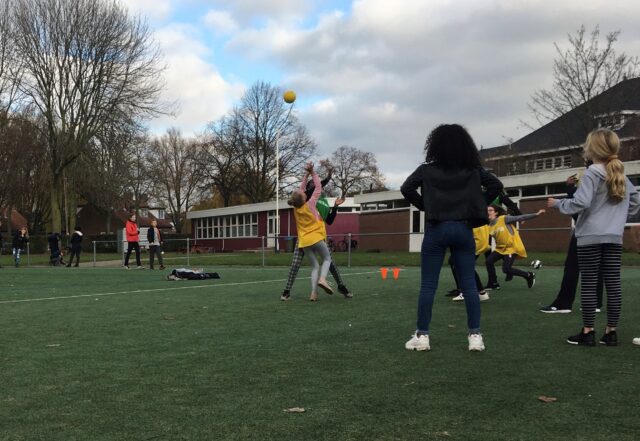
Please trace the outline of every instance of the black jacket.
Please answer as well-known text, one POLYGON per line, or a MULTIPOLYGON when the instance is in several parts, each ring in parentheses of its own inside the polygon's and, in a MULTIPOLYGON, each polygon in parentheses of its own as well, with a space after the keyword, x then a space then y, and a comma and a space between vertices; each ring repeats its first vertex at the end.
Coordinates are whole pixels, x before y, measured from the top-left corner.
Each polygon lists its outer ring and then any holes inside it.
MULTIPOLYGON (((147 231, 147 239, 149 243, 150 244, 154 242, 155 240, 155 232, 153 227, 149 227, 147 231)), ((159 242, 162 243, 162 234, 158 228, 159 234, 159 242)))
POLYGON ((80 250, 83 238, 83 234, 75 230, 70 239, 70 248, 73 250, 80 250))
POLYGON ((14 249, 24 249, 29 241, 29 238, 26 236, 22 236, 20 231, 16 231, 13 236, 12 247, 14 249))
POLYGON ((503 187, 499 179, 482 168, 453 170, 441 168, 435 163, 421 164, 406 180, 401 187, 401 191, 406 200, 420 210, 425 212, 426 221, 436 222, 452 220, 468 222, 471 227, 475 227, 488 224, 487 211, 487 205, 499 195, 503 187), (421 188, 421 195, 416 189, 421 188))
POLYGON ((48 236, 47 241, 48 239, 49 248, 52 253, 55 251, 60 251, 59 246, 59 241, 61 237, 59 233, 53 233, 48 236))

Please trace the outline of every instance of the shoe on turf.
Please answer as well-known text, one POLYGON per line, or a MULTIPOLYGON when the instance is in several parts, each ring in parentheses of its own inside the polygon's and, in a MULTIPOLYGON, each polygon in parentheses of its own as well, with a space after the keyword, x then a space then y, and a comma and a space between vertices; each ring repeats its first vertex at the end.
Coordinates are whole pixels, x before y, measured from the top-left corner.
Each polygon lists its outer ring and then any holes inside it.
POLYGON ((461 294, 461 291, 458 289, 454 289, 450 291, 444 296, 451 297, 456 297, 461 294))
POLYGON ((128 270, 131 268, 127 265, 123 265, 123 268, 128 270))
POLYGON ((567 343, 574 345, 595 346, 595 332, 591 331, 585 334, 582 330, 577 334, 567 338, 567 343))
MULTIPOLYGON (((595 311, 597 313, 601 313, 601 308, 596 308, 595 311)), ((582 311, 582 307, 581 306, 580 311, 582 311)))
POLYGON ((510 273, 506 275, 505 280, 506 281, 508 282, 513 280, 513 275, 514 274, 510 273))
POLYGON ((484 288, 485 291, 498 290, 500 290, 500 284, 496 282, 497 283, 487 284, 484 288))
POLYGON ((320 280, 317 284, 320 288, 324 290, 327 294, 331 295, 333 294, 333 290, 329 283, 325 281, 326 282, 320 282, 320 280))
POLYGON ((413 334, 411 339, 405 343, 405 347, 407 350, 424 351, 430 350, 429 335, 424 334, 422 335, 418 335, 417 332, 413 334))
POLYGON ((460 294, 452 299, 453 302, 459 302, 464 301, 464 297, 462 292, 460 292, 460 294))
POLYGON ((345 285, 338 285, 338 290, 344 297, 348 299, 353 297, 353 295, 348 289, 345 285))
POLYGON ((283 293, 280 298, 281 301, 289 301, 290 299, 291 298, 289 293, 283 293))
POLYGON ((565 308, 560 308, 551 305, 540 308, 540 312, 552 314, 558 314, 571 313, 571 309, 565 308))
POLYGON ((484 351, 485 349, 485 344, 484 346, 483 338, 481 334, 472 334, 468 336, 468 350, 471 351, 484 351))
POLYGON ((533 272, 529 272, 526 281, 527 279, 527 284, 528 288, 532 288, 535 284, 535 273, 533 272))
POLYGON ((166 267, 162 265, 158 268, 161 270, 164 270, 165 268, 166 267))
POLYGON ((600 338, 599 343, 608 346, 617 346, 617 335, 616 331, 611 331, 608 333, 606 333, 600 338))
POLYGON ((488 301, 489 299, 490 298, 488 293, 484 290, 479 292, 479 297, 480 301, 488 301))
POLYGON ((640 346, 640 338, 634 338, 632 341, 633 344, 639 346, 640 346))
POLYGON ((145 267, 138 265, 140 266, 135 267, 138 269, 145 269, 145 267))

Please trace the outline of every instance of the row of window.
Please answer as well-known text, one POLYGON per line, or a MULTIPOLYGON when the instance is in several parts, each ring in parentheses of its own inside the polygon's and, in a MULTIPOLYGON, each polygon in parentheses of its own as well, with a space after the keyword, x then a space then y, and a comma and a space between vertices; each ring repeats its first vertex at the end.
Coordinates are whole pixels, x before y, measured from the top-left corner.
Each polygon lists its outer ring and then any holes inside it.
POLYGON ((258 213, 250 213, 248 214, 242 214, 225 216, 201 218, 195 220, 196 239, 202 239, 225 238, 252 237, 258 237, 258 213))
POLYGON ((525 163, 525 169, 526 173, 537 172, 547 170, 551 170, 563 168, 571 168, 572 164, 571 155, 562 155, 564 156, 559 156, 544 158, 528 160, 525 163))

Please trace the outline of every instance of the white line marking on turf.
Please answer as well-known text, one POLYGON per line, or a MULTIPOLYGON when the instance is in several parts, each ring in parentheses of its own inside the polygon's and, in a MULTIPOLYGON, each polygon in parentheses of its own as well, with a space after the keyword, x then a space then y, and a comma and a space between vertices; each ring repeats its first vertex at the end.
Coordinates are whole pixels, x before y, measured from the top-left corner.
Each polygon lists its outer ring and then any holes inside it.
MULTIPOLYGON (((285 279, 264 280, 260 281, 240 282, 234 282, 222 284, 215 284, 183 286, 167 288, 161 288, 145 289, 129 291, 112 292, 91 294, 84 294, 68 296, 49 297, 28 299, 8 300, 0 301, 0 304, 8 304, 34 302, 41 301, 67 299, 94 297, 109 296, 127 294, 134 294, 154 292, 161 292, 175 290, 195 289, 202 288, 212 288, 226 286, 233 286, 248 285, 286 281, 288 279, 284 278, 285 279)), ((371 271, 369 272, 354 273, 342 274, 345 276, 371 274, 377 273, 379 271, 371 271)), ((310 277, 297 278, 303 280, 310 279, 310 277)))

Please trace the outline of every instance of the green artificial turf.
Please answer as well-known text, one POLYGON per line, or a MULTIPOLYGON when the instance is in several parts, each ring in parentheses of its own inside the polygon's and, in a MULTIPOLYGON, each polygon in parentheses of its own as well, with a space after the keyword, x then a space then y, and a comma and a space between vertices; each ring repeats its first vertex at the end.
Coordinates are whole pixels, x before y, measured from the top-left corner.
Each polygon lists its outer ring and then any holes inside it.
MULTIPOLYGON (((482 326, 487 349, 484 353, 467 352, 465 305, 451 302, 443 293, 452 288, 450 273, 444 270, 435 303, 430 352, 406 352, 404 344, 414 329, 420 269, 404 268, 398 280, 382 280, 374 267, 341 268, 348 285, 356 295, 350 300, 321 293, 319 303, 308 302, 308 268, 302 268, 289 303, 278 300, 287 275, 287 268, 217 267, 221 280, 169 282, 163 279, 167 272, 100 268, 2 268, 0 274, 0 440, 200 440, 589 440, 637 440, 640 348, 631 344, 632 337, 640 335, 640 301, 635 287, 640 283, 640 268, 623 268, 623 315, 619 330, 620 347, 570 347, 564 339, 580 329, 579 310, 567 315, 544 315, 537 310, 555 297, 562 269, 543 267, 534 288, 527 289, 524 280, 515 279, 482 303, 482 326), (541 395, 558 398, 556 403, 543 403, 537 399, 541 395), (305 407, 306 413, 285 413, 284 408, 305 407)), ((604 312, 597 317, 598 338, 605 324, 604 312)))

